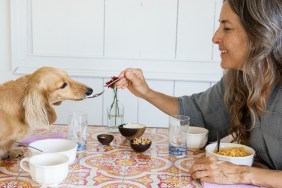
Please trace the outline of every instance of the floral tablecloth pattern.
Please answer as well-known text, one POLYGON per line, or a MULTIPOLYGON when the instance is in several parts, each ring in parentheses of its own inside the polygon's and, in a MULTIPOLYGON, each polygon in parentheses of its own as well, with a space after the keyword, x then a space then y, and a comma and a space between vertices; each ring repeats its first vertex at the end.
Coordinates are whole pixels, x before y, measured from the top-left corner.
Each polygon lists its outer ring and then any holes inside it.
MULTIPOLYGON (((101 145, 97 140, 97 134, 106 133, 107 129, 101 126, 88 126, 87 151, 78 153, 76 160, 69 168, 69 174, 65 181, 60 184, 59 187, 74 187, 121 188, 151 188, 160 187, 164 188, 183 187, 191 188, 202 187, 198 181, 192 179, 189 173, 189 169, 193 163, 194 159, 204 155, 204 151, 192 152, 187 152, 186 158, 177 158, 168 154, 168 130, 161 128, 147 128, 143 136, 152 140, 152 147, 143 153, 135 153, 130 147, 129 143, 123 136, 118 133, 112 133, 115 137, 114 141, 108 146, 101 145)), ((10 188, 14 187, 21 188, 26 188, 33 187, 38 188, 41 186, 33 181, 28 173, 21 170, 19 166, 20 159, 15 160, 0 160, 0 188, 10 188)), ((55 125, 49 130, 37 130, 33 135, 45 135, 45 139, 50 134, 54 135, 54 131, 61 134, 62 132, 65 138, 67 134, 67 127, 62 125, 55 125)), ((29 155, 26 148, 25 156, 29 155)))

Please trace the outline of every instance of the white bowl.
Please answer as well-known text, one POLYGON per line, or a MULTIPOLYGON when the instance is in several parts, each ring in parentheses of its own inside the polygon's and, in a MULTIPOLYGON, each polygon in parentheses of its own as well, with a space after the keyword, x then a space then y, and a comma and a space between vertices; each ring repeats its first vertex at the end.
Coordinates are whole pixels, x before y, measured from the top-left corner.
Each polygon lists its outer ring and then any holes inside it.
POLYGON ((206 146, 205 151, 206 149, 206 156, 212 156, 216 157, 219 160, 231 162, 231 163, 239 165, 243 165, 252 166, 254 158, 255 152, 255 150, 250 147, 241 144, 231 143, 220 143, 220 147, 221 149, 225 148, 236 147, 243 147, 246 152, 250 153, 250 155, 242 157, 233 157, 221 155, 217 154, 214 152, 216 148, 217 143, 213 143, 206 146))
POLYGON ((69 159, 66 155, 58 153, 43 153, 29 157, 23 158, 20 162, 20 164, 21 168, 29 173, 32 179, 45 187, 58 187, 58 184, 62 182, 67 177, 69 169, 69 159))
POLYGON ((31 148, 32 147, 42 150, 44 154, 45 153, 61 153, 69 157, 69 164, 71 164, 75 161, 76 157, 77 147, 77 143, 74 142, 70 140, 64 139, 43 139, 45 140, 40 140, 30 143, 28 148, 31 154, 31 156, 36 155, 41 153, 43 153, 39 151, 35 149, 31 148))
POLYGON ((187 137, 187 149, 190 150, 194 151, 199 149, 204 148, 208 140, 208 132, 210 132, 206 129, 201 127, 198 127, 190 126, 188 130, 187 137))

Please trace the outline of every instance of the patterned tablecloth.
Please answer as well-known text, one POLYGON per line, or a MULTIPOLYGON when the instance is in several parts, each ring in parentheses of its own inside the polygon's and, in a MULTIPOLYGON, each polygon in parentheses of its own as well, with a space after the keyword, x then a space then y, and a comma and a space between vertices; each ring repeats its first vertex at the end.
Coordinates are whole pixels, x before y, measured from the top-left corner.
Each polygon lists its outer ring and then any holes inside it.
MULTIPOLYGON (((189 170, 195 158, 205 155, 203 151, 193 152, 187 152, 187 157, 183 158, 176 158, 168 154, 168 130, 159 128, 147 128, 143 136, 152 140, 152 147, 143 153, 135 153, 130 147, 128 141, 118 133, 112 133, 116 137, 110 146, 102 146, 97 140, 98 134, 107 132, 105 127, 89 126, 88 128, 87 151, 83 152, 77 154, 76 162, 69 167, 69 173, 67 179, 58 187, 84 187, 123 188, 127 187, 134 188, 163 187, 163 188, 182 187, 202 187, 199 183, 190 177, 189 170)), ((0 161, 0 188, 17 187, 23 188, 36 187, 41 187, 37 183, 33 181, 28 173, 21 170, 19 166, 19 160, 8 160, 0 161)), ((55 125, 51 130, 38 130, 34 135, 43 135, 54 134, 54 131, 67 134, 67 126, 59 126, 55 125)), ((28 156, 27 149, 25 156, 28 156)))

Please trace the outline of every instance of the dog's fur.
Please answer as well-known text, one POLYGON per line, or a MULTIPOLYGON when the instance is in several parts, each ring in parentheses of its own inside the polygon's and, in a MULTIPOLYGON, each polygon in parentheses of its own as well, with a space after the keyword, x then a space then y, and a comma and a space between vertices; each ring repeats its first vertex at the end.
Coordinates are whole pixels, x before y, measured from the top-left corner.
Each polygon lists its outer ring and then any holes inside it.
POLYGON ((92 94, 93 90, 89 87, 81 83, 72 80, 65 72, 55 68, 49 67, 42 67, 31 74, 23 76, 15 80, 6 82, 0 86, 0 158, 13 158, 18 157, 19 153, 18 151, 12 150, 15 142, 19 142, 34 128, 40 128, 51 124, 55 122, 57 117, 54 109, 51 105, 59 105, 64 100, 81 100, 92 94))

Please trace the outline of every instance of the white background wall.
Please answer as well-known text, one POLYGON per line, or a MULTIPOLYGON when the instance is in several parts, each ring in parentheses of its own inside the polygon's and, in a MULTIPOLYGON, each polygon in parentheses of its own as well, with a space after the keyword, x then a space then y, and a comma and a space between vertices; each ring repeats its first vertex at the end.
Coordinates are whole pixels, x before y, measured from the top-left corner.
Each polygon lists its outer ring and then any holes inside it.
POLYGON ((10 21, 9 12, 10 14, 9 7, 9 0, 0 0, 0 26, 1 24, 0 31, 0 70, 1 72, 0 77, 1 81, 5 80, 7 75, 11 74, 11 52, 10 47, 11 49, 10 42, 10 24, 9 19, 10 21))
MULTIPOLYGON (((187 95, 205 90, 220 78, 221 72, 218 64, 219 60, 217 47, 212 45, 211 38, 217 23, 221 0, 170 0, 162 1, 156 0, 152 1, 142 0, 98 0, 87 2, 105 9, 97 9, 94 13, 87 7, 77 1, 79 6, 69 7, 74 18, 81 19, 70 19, 72 26, 71 30, 66 29, 62 34, 60 29, 53 29, 56 22, 58 28, 69 28, 61 26, 66 23, 62 15, 49 15, 48 9, 55 13, 62 14, 68 1, 61 0, 57 1, 45 0, 11 0, 14 4, 27 2, 10 12, 10 0, 0 0, 0 83, 31 72, 39 66, 44 65, 57 66, 66 70, 75 79, 92 86, 95 92, 101 91, 105 82, 128 66, 142 68, 150 86, 156 90, 173 96, 187 95), (75 45, 68 49, 68 54, 64 49, 65 32, 69 33, 70 39, 75 45), (81 23, 88 19, 87 14, 82 14, 86 17, 81 16, 81 11, 86 12, 95 19, 90 21, 95 22, 94 27, 81 23), (178 29, 176 34, 170 26, 177 17, 169 16, 178 11, 178 29), (31 15, 21 13, 28 4, 32 3, 33 10, 31 15), (26 35, 32 37, 27 39, 28 44, 12 43, 12 39, 18 41, 25 40, 26 35), (33 27, 33 33, 21 29, 26 27, 33 27), (175 33, 171 39, 166 37, 164 33, 175 33), (25 24, 31 17, 34 25, 25 24), (51 40, 48 36, 57 36, 56 40, 51 40), (30 39, 32 43, 32 50, 28 48, 30 39), (163 41, 167 41, 163 46, 158 45, 163 41), (137 14, 135 12, 141 10, 146 12, 137 14), (101 21, 104 14, 107 19, 101 21), (156 5, 159 12, 154 12, 156 5), (75 41, 78 33, 80 39, 75 41), (50 27, 46 35, 46 27, 50 27), (98 35, 91 35, 91 33, 97 33, 98 29, 98 35), (104 10, 112 13, 107 15, 104 10), (140 9, 140 1, 143 7, 140 9), (18 23, 16 19, 22 19, 18 23), (162 7, 158 8, 161 2, 162 7), (23 15, 28 15, 25 19, 23 15), (147 16, 145 18, 137 16, 147 16), (26 58, 21 58, 22 54, 26 58), (13 30, 9 29, 12 25, 13 30), (200 11, 202 7, 204 11, 200 11), (40 23, 44 20, 44 24, 40 23)), ((125 105, 125 122, 138 122, 154 127, 167 127, 167 115, 163 113, 148 103, 133 96, 126 90, 119 91, 120 101, 125 105)), ((106 125, 106 107, 110 104, 112 96, 111 90, 106 90, 105 94, 99 98, 86 100, 78 102, 65 102, 57 108, 58 118, 57 123, 65 124, 67 115, 70 111, 77 110, 87 111, 89 115, 89 124, 96 125, 106 125)))

